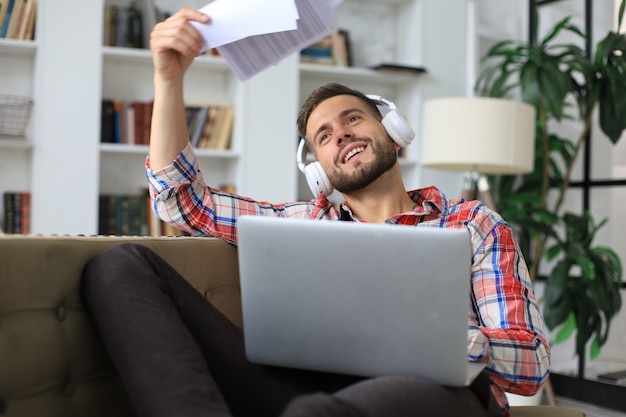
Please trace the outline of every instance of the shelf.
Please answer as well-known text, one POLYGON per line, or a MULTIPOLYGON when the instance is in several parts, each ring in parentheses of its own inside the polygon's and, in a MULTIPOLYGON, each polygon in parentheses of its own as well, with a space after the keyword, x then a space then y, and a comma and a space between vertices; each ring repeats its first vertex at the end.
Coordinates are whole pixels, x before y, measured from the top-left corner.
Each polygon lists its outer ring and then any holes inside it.
MULTIPOLYGON (((151 50, 147 49, 129 48, 121 47, 103 46, 102 51, 103 59, 108 62, 114 62, 119 61, 125 63, 131 62, 136 64, 153 65, 151 50)), ((214 70, 230 71, 230 68, 227 63, 223 58, 214 56, 200 56, 195 59, 192 65, 193 68, 204 68, 214 70)))
POLYGON ((552 372, 550 378, 555 394, 561 396, 574 399, 599 406, 617 410, 622 410, 626 409, 626 386, 604 382, 599 380, 595 380, 580 378, 575 376, 560 374, 552 372))
POLYGON ((5 54, 21 55, 30 56, 34 56, 37 48, 37 42, 30 40, 0 39, 0 53, 5 54))
POLYGON ((4 136, 0 134, 0 148, 26 149, 29 150, 33 148, 32 143, 24 137, 4 136))
MULTIPOLYGON (((100 151, 103 153, 133 155, 131 154, 142 155, 147 155, 149 151, 149 145, 112 144, 110 143, 100 143, 100 151)), ((195 149, 195 153, 198 158, 225 159, 236 159, 240 157, 240 155, 237 151, 229 150, 195 149)))
POLYGON ((366 82, 371 81, 377 84, 395 86, 415 82, 419 74, 415 74, 402 72, 378 71, 372 69, 360 67, 346 67, 326 65, 300 63, 300 73, 307 78, 325 80, 331 78, 337 82, 347 84, 356 81, 366 82))

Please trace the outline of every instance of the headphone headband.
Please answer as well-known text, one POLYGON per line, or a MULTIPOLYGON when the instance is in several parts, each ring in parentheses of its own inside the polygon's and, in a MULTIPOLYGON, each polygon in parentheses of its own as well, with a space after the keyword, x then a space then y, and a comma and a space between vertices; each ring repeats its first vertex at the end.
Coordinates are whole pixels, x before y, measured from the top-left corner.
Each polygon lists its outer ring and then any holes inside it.
POLYGON ((376 103, 376 105, 379 111, 384 116, 390 111, 397 110, 396 105, 392 102, 378 95, 369 94, 365 96, 376 103), (382 113, 382 110, 384 110, 385 114, 382 113))

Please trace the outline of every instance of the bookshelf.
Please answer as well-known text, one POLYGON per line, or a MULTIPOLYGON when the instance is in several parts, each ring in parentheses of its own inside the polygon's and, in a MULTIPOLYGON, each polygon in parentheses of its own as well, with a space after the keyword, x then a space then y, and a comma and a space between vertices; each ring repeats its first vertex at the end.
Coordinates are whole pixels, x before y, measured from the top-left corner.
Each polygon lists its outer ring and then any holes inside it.
MULTIPOLYGON (((31 40, 18 40, 2 38, 0 42, 0 74, 4 74, 0 79, 0 94, 32 98, 34 89, 33 84, 37 51, 37 44, 31 40), (20 73, 21 77, 8 79, 5 74, 20 73)), ((3 197, 3 203, 0 227, 5 229, 4 218, 5 193, 19 193, 30 190, 31 176, 30 168, 33 150, 33 141, 30 133, 33 117, 28 125, 25 135, 17 136, 0 134, 0 190, 3 197)), ((10 121, 12 116, 3 119, 5 123, 10 121)), ((0 111, 12 112, 6 108, 2 109, 0 104, 0 111)), ((11 229, 13 226, 7 225, 6 229, 11 229)))
MULTIPOLYGON (((300 63, 296 54, 243 83, 239 82, 221 58, 210 56, 198 58, 187 73, 185 97, 189 103, 222 102, 233 107, 235 116, 230 150, 198 150, 200 168, 208 183, 216 186, 226 183, 235 185, 237 192, 250 197, 275 202, 309 198, 309 191, 294 162, 297 145, 295 122, 299 105, 310 91, 324 82, 337 81, 393 100, 418 131, 421 103, 429 97, 465 93, 465 0, 451 0, 444 5, 436 0, 345 0, 337 10, 338 26, 347 26, 354 45, 355 67, 332 67, 300 63), (382 61, 425 67, 429 73, 419 75, 376 72, 365 67, 382 61), (442 43, 455 53, 441 53, 442 43)), ((27 190, 31 192, 31 231, 40 234, 95 234, 98 229, 98 202, 100 193, 136 193, 147 185, 143 165, 148 149, 146 145, 100 144, 101 99, 132 100, 150 100, 152 96, 152 62, 149 50, 103 46, 104 1, 64 0, 64 8, 53 2, 39 2, 35 41, 0 40, 0 92, 32 96, 34 103, 30 124, 25 138, 0 138, 0 191, 27 190), (67 20, 64 10, 69 9, 81 17, 69 25, 58 24, 67 20)), ((446 175, 430 173, 419 166, 419 136, 410 147, 402 164, 408 187, 436 184, 445 186, 446 175)), ((164 10, 174 11, 184 3, 178 0, 157 0, 157 5, 164 10)), ((200 9, 207 2, 194 0, 183 4, 200 9)), ((131 4, 126 0, 113 0, 117 4, 131 4)), ((457 176, 449 183, 457 187, 457 176)))

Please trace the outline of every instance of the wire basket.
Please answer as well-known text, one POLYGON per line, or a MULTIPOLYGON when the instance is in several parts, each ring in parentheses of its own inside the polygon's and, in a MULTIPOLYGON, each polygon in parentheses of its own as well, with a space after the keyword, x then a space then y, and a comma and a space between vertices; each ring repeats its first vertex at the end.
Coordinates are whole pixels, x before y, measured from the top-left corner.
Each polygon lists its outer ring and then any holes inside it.
POLYGON ((25 134, 29 119, 33 102, 31 98, 27 97, 12 95, 0 94, 0 136, 24 136, 25 134))

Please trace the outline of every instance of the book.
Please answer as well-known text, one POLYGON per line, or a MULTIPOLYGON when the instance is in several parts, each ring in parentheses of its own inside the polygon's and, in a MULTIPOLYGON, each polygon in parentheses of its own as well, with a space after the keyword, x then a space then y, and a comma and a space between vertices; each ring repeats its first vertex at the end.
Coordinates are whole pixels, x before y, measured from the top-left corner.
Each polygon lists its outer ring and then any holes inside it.
POLYGON ((207 141, 202 148, 209 149, 216 149, 217 132, 221 129, 221 125, 223 121, 224 107, 219 105, 214 106, 215 111, 212 125, 208 133, 208 137, 207 141))
POLYGON ((348 66, 352 66, 352 60, 350 43, 349 36, 349 32, 344 29, 334 29, 332 35, 333 59, 335 65, 347 67, 348 66))
POLYGON ((220 124, 219 129, 216 133, 216 136, 214 144, 214 149, 219 150, 224 150, 230 148, 230 144, 232 133, 233 124, 234 116, 234 109, 230 106, 224 106, 220 124))
POLYGON ((123 7, 118 7, 117 10, 115 25, 116 28, 115 33, 115 37, 113 40, 113 46, 123 46, 126 35, 126 28, 125 24, 126 20, 126 9, 123 7))
POLYGON ((34 26, 36 18, 37 6, 37 0, 28 0, 25 9, 23 13, 23 17, 17 39, 24 40, 34 40, 34 26))
POLYGON ((331 34, 305 48, 300 51, 300 61, 304 63, 310 63, 326 65, 334 65, 335 63, 333 55, 333 35, 331 34))
POLYGON ((0 5, 0 37, 2 37, 4 23, 7 13, 8 8, 9 10, 9 3, 14 0, 3 0, 3 1, 0 5))
POLYGON ((14 215, 15 209, 13 196, 11 192, 6 192, 3 194, 4 210, 4 229, 5 233, 10 234, 14 233, 14 215))
POLYGON ((601 379, 609 381, 613 383, 619 384, 623 384, 626 383, 626 370, 619 370, 621 371, 616 371, 599 374, 598 373, 598 378, 601 379))
POLYGON ((208 116, 209 108, 208 106, 204 106, 199 109, 194 115, 193 119, 190 124, 188 130, 189 137, 191 146, 198 147, 204 128, 205 123, 208 116))
POLYGON ((10 22, 13 11, 14 6, 17 0, 4 0, 2 7, 3 11, 2 12, 3 18, 0 22, 0 38, 6 38, 9 26, 9 22, 10 22))
POLYGON ((35 0, 25 0, 19 17, 19 21, 16 26, 12 35, 12 39, 24 40, 26 35, 26 31, 29 23, 30 18, 32 14, 35 2, 35 0))
POLYGON ((9 191, 3 193, 4 211, 4 232, 8 234, 30 234, 30 213, 31 209, 30 204, 30 192, 26 191, 9 191))
POLYGON ((125 121, 125 131, 126 129, 125 136, 126 142, 124 143, 131 144, 136 144, 135 133, 135 128, 134 124, 135 114, 135 109, 130 103, 126 102, 124 106, 126 114, 125 121))
POLYGON ((141 101, 135 101, 131 103, 133 110, 134 115, 132 124, 134 129, 134 144, 146 144, 148 140, 144 138, 144 117, 146 113, 145 108, 145 103, 141 101))
POLYGON ((149 101, 144 103, 143 110, 144 110, 143 119, 143 133, 142 144, 148 145, 150 144, 151 126, 151 122, 153 110, 153 101, 149 101))
POLYGON ((368 67, 371 69, 378 71, 398 72, 402 72, 416 74, 421 74, 426 72, 425 68, 421 67, 412 66, 392 63, 381 63, 368 67))
POLYGON ((186 126, 188 130, 189 131, 194 120, 197 114, 201 109, 201 107, 199 106, 192 106, 186 105, 185 108, 185 114, 186 126))
POLYGON ((113 100, 104 98, 101 102, 101 122, 100 143, 115 143, 115 103, 113 100))
POLYGON ((180 236, 184 235, 182 230, 177 228, 177 227, 165 222, 161 222, 162 229, 162 236, 180 236))
POLYGON ((123 235, 136 236, 147 235, 149 228, 146 209, 148 208, 146 201, 148 197, 147 192, 134 194, 100 194, 99 199, 98 235, 123 235))
POLYGON ((128 213, 128 195, 117 195, 115 200, 116 202, 114 218, 115 218, 115 230, 117 235, 128 235, 128 226, 129 222, 128 213))
POLYGON ((215 125, 215 121, 217 110, 217 106, 209 106, 208 113, 205 121, 200 139, 199 139, 197 147, 205 149, 208 148, 211 133, 214 123, 215 125))
POLYGON ((116 46, 117 31, 118 25, 118 13, 119 7, 115 5, 110 4, 106 4, 104 12, 104 25, 103 42, 104 46, 116 46))
POLYGON ((117 118, 118 122, 118 132, 116 132, 116 137, 119 143, 128 144, 128 106, 129 108, 128 102, 124 101, 116 101, 116 111, 118 114, 117 118))
POLYGON ((142 20, 141 31, 142 40, 142 44, 144 48, 149 48, 150 42, 150 36, 153 29, 157 22, 157 16, 158 10, 155 3, 155 0, 143 0, 138 2, 137 8, 142 20))
POLYGON ((125 19, 123 23, 124 27, 124 38, 121 46, 132 48, 144 48, 144 42, 142 24, 142 13, 135 7, 133 2, 130 6, 125 9, 125 19))
POLYGON ((31 197, 30 192, 26 191, 21 192, 20 207, 21 217, 20 215, 21 221, 21 234, 30 234, 31 230, 31 197))
POLYGON ((22 11, 26 0, 15 0, 8 23, 7 30, 4 37, 8 39, 16 39, 16 36, 19 24, 21 20, 22 11))
POLYGON ((121 101, 115 100, 113 103, 113 143, 122 143, 121 135, 122 129, 122 124, 121 115, 123 106, 121 101))

